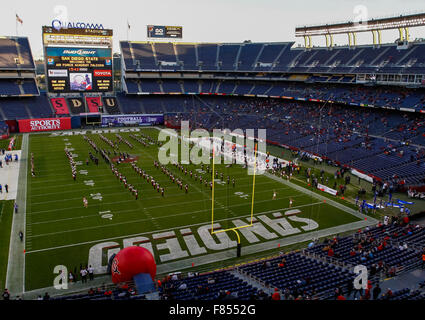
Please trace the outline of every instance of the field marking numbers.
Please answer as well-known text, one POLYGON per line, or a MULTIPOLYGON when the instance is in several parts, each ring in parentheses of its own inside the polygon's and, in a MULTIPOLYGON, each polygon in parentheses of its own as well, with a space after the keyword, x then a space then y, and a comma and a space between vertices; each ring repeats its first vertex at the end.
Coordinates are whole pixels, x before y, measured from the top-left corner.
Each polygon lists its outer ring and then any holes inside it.
POLYGON ((215 179, 214 182, 219 185, 226 185, 226 182, 219 179, 215 179))
POLYGON ((88 186, 92 186, 92 188, 95 184, 93 180, 86 180, 85 179, 84 184, 88 186))
POLYGON ((245 193, 241 192, 235 192, 234 194, 239 196, 240 198, 244 199, 248 199, 249 197, 249 195, 245 193))
POLYGON ((99 214, 101 217, 101 218, 106 219, 112 220, 113 214, 112 215, 110 210, 106 210, 108 211, 100 211, 99 214))
POLYGON ((103 197, 102 197, 101 193, 97 193, 95 194, 90 194, 90 195, 93 200, 97 200, 102 201, 103 197))

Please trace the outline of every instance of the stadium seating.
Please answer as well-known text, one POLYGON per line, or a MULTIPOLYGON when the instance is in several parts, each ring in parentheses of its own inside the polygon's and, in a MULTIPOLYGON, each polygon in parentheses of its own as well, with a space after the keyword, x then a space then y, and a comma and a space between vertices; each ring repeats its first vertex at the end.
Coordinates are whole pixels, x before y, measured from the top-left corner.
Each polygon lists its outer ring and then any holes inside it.
MULTIPOLYGON (((370 174, 384 181, 390 181, 395 184, 414 185, 423 185, 425 172, 424 160, 425 156, 423 149, 419 149, 415 146, 405 144, 414 139, 417 144, 425 145, 423 137, 423 118, 414 114, 402 118, 389 111, 360 112, 355 108, 331 106, 325 107, 322 113, 328 116, 324 119, 320 119, 316 104, 301 102, 297 103, 274 99, 264 100, 249 98, 234 98, 205 96, 188 98, 183 96, 175 96, 167 99, 162 96, 149 98, 153 106, 155 98, 163 111, 170 114, 170 122, 176 123, 182 119, 190 121, 192 126, 210 129, 214 128, 218 122, 231 129, 240 128, 266 128, 268 140, 276 143, 319 155, 338 164, 349 166, 370 174), (394 135, 395 141, 386 141, 389 132, 403 133, 398 136, 394 135), (416 125, 420 130, 408 130, 416 125), (174 114, 180 115, 175 119, 174 114)), ((230 92, 232 87, 228 86, 225 91, 230 92)), ((137 99, 132 100, 137 103, 137 99)))
MULTIPOLYGON (((309 99, 324 100, 358 106, 371 105, 378 107, 388 107, 396 109, 405 108, 422 110, 425 99, 424 93, 420 90, 410 89, 391 88, 383 89, 380 87, 361 87, 353 85, 333 84, 318 84, 290 82, 271 82, 224 80, 171 80, 173 79, 162 80, 162 88, 160 80, 150 79, 126 79, 126 92, 130 94, 146 93, 199 93, 199 86, 203 87, 200 92, 209 93, 243 95, 252 95, 274 97, 290 97, 302 100, 309 99), (185 88, 187 87, 192 89, 190 91, 185 88), (184 89, 182 92, 182 85, 184 89)), ((312 76, 311 79, 326 81, 331 77, 316 76, 312 76)))
POLYGON ((367 45, 355 47, 313 48, 308 50, 293 48, 294 42, 278 43, 248 43, 230 44, 208 43, 189 44, 177 43, 142 43, 121 41, 121 47, 125 65, 127 71, 134 70, 145 70, 159 69, 172 70, 237 71, 267 71, 323 73, 401 73, 412 74, 424 72, 425 64, 423 54, 425 50, 425 43, 419 42, 411 42, 407 48, 402 48, 395 44, 385 44, 378 47, 367 45), (170 62, 170 64, 162 64, 156 61, 170 62))
POLYGON ((0 38, 0 69, 6 69, 10 70, 17 69, 28 69, 32 70, 36 68, 35 67, 31 52, 29 43, 28 38, 14 37, 9 37, 5 38, 0 38))
POLYGON ((16 80, 1 79, 0 82, 0 95, 13 96, 17 96, 21 94, 19 86, 16 81, 16 80))
POLYGON ((161 296, 165 296, 169 299, 182 300, 211 300, 224 299, 229 294, 232 299, 246 300, 259 290, 250 285, 245 281, 226 271, 218 271, 216 272, 202 274, 197 276, 184 278, 180 280, 173 281, 169 281, 167 286, 160 289, 161 296), (186 289, 178 289, 182 284, 186 284, 186 289), (213 283, 209 283, 209 280, 213 280, 213 283))
POLYGON ((336 244, 331 241, 327 240, 308 249, 309 252, 324 256, 329 256, 329 247, 333 251, 332 256, 333 258, 355 265, 360 263, 367 266, 368 268, 372 265, 378 265, 381 261, 389 268, 393 267, 406 269, 411 266, 417 265, 420 260, 420 254, 416 250, 408 248, 406 249, 401 249, 395 246, 389 244, 391 240, 402 243, 407 243, 411 244, 419 239, 423 236, 424 227, 402 226, 392 224, 388 226, 384 226, 367 229, 352 236, 338 238, 336 244), (361 243, 361 247, 357 246, 361 243))
MULTIPOLYGON (((350 298, 348 283, 353 281, 356 276, 353 267, 359 263, 368 266, 370 284, 373 285, 379 282, 379 272, 383 272, 388 276, 400 275, 419 266, 420 252, 409 247, 417 242, 422 244, 425 237, 425 228, 395 220, 386 226, 381 223, 377 226, 366 228, 348 236, 326 239, 321 243, 317 243, 301 251, 282 253, 277 256, 243 264, 223 270, 192 275, 185 277, 178 276, 175 280, 170 276, 163 280, 159 288, 159 299, 176 300, 233 300, 270 299, 270 290, 266 294, 262 288, 277 288, 281 293, 282 299, 335 299, 335 289, 339 288, 350 298), (382 250, 372 250, 374 257, 369 257, 370 247, 383 241, 387 241, 382 250), (353 247, 368 253, 365 260, 358 260, 362 254, 350 254, 353 247), (398 245, 408 243, 408 248, 399 249, 398 245), (329 254, 329 247, 334 251, 331 257, 329 254), (392 267, 396 267, 397 272, 392 274, 392 267)), ((146 299, 145 295, 137 294, 130 284, 130 291, 117 287, 98 289, 91 292, 59 297, 53 299, 80 300, 119 300, 146 299)), ((425 300, 425 293, 421 290, 425 285, 425 280, 417 283, 416 288, 406 288, 390 293, 384 292, 377 298, 381 300, 425 300)))
POLYGON ((312 296, 317 295, 323 298, 329 298, 336 287, 344 287, 348 281, 352 280, 355 276, 353 272, 344 269, 340 267, 323 262, 304 256, 299 253, 290 253, 285 255, 259 263, 255 263, 240 267, 243 272, 255 277, 266 284, 266 286, 270 285, 279 289, 283 292, 286 288, 292 292, 296 292, 295 297, 300 294, 312 296), (283 258, 285 262, 283 266, 279 266, 283 258))

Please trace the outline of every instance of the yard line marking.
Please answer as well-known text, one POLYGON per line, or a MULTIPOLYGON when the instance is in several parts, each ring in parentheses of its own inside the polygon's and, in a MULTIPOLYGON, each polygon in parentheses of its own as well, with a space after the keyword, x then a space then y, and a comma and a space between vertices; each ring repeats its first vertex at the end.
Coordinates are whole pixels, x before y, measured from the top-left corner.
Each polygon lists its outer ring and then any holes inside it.
MULTIPOLYGON (((49 182, 52 182, 57 183, 55 182, 62 181, 71 181, 71 178, 63 179, 59 179, 55 178, 57 179, 45 179, 42 181, 37 181, 31 182, 31 185, 43 184, 43 186, 38 188, 30 188, 33 189, 37 190, 40 189, 44 189, 44 187, 49 187, 49 182)), ((69 178, 69 173, 65 173, 63 174, 55 174, 55 177, 64 176, 68 176, 69 178)), ((96 177, 102 177, 111 176, 110 174, 106 174, 102 175, 98 174, 100 175, 96 175, 96 177)), ((101 171, 105 171, 103 170, 93 170, 93 167, 90 167, 90 168, 92 172, 101 171)), ((74 185, 72 184, 62 184, 64 185, 59 185, 60 186, 65 186, 74 185)), ((42 178, 44 177, 41 175, 37 175, 37 177, 42 178)), ((53 169, 51 173, 54 174, 55 171, 53 169)), ((58 184, 55 184, 54 187, 58 186, 58 185, 58 184)), ((63 165, 62 168, 64 168, 63 165)))
MULTIPOLYGON (((81 205, 77 207, 73 207, 61 208, 51 210, 37 211, 31 211, 30 214, 33 215, 38 215, 44 213, 62 211, 77 209, 81 209, 81 205)), ((169 204, 157 206, 149 206, 148 208, 152 209, 159 208, 164 208, 177 205, 175 204, 177 203, 171 203, 169 204)), ((130 202, 134 202, 134 200, 122 200, 124 201, 104 202, 103 201, 104 206, 106 204, 116 204, 130 202)), ((178 205, 182 205, 194 203, 199 202, 203 202, 206 200, 203 199, 199 200, 195 200, 183 202, 179 202, 178 205)), ((300 195, 294 195, 294 197, 296 197, 305 196, 305 195, 298 191, 295 193, 300 195)), ((149 200, 153 199, 162 198, 159 196, 155 197, 150 197, 149 200)), ((219 199, 223 198, 227 198, 227 196, 225 197, 218 197, 219 199)), ((269 192, 267 189, 266 191, 265 191, 261 193, 269 192)), ((284 199, 288 197, 285 197, 281 199, 284 199)))
MULTIPOLYGON (((45 190, 51 188, 56 189, 59 187, 63 187, 74 186, 75 184, 76 183, 62 184, 57 184, 58 181, 71 181, 71 178, 64 180, 47 180, 37 182, 39 183, 43 183, 43 187, 36 187, 38 188, 31 187, 31 190, 45 190), (50 185, 49 186, 48 181, 55 182, 55 184, 54 185, 50 185)), ((110 180, 116 181, 112 175, 108 174, 106 175, 96 175, 96 181, 112 181, 110 180), (110 177, 112 178, 104 179, 97 179, 100 177, 110 177)), ((164 183, 171 181, 169 179, 165 178, 163 179, 159 179, 156 181, 164 183)), ((41 193, 38 195, 32 195, 32 197, 47 195, 52 194, 58 194, 56 193, 41 193)), ((238 178, 238 181, 245 180, 246 177, 240 177, 242 178, 238 178)), ((271 182, 267 178, 268 182, 260 183, 263 184, 267 184, 271 182)), ((140 179, 141 183, 146 181, 141 178, 140 179)), ((64 174, 64 175, 69 177, 69 174, 64 174)), ((170 186, 175 185, 170 182, 170 186)), ((32 184, 38 183, 36 182, 32 182, 32 184)), ((123 173, 126 170, 122 170, 123 173)), ((131 172, 135 172, 132 169, 131 172)), ((196 181, 192 182, 196 184, 196 181)), ((70 191, 68 192, 72 192, 74 191, 70 191)), ((38 177, 40 177, 39 174, 38 177)))
MULTIPOLYGON (((87 215, 89 216, 84 216, 68 218, 53 220, 52 220, 37 222, 32 223, 32 225, 45 224, 71 220, 75 220, 79 219, 97 217, 94 215, 87 215)), ((152 217, 148 220, 151 220, 156 221, 156 219, 160 219, 178 216, 190 215, 196 213, 204 212, 208 210, 209 209, 204 209, 202 210, 186 212, 185 212, 173 215, 163 216, 152 218, 152 217)), ((133 213, 137 212, 133 209, 129 209, 129 210, 118 211, 118 213, 133 213)), ((286 199, 290 197, 292 197, 290 196, 280 199, 286 199)), ((139 221, 149 221, 145 220, 141 219, 143 220, 136 220, 139 221)), ((148 208, 143 208, 143 210, 148 210, 148 208)), ((226 210, 226 208, 222 209, 219 210, 226 210)), ((293 197, 299 197, 297 196, 292 196, 293 197)), ((241 205, 246 205, 244 204, 238 204, 241 205)))
MULTIPOLYGON (((54 250, 71 247, 94 243, 98 243, 116 239, 122 239, 127 238, 154 233, 159 233, 173 230, 181 228, 186 228, 206 224, 210 222, 209 220, 204 222, 194 224, 179 226, 174 227, 160 230, 154 230, 146 232, 134 234, 119 236, 110 238, 106 238, 97 240, 93 240, 84 242, 76 243, 54 247, 33 250, 26 253, 28 254, 47 251, 54 250)), ((304 207, 316 205, 323 205, 323 202, 315 202, 317 203, 312 203, 298 206, 290 208, 283 208, 261 212, 254 215, 261 215, 274 212, 281 210, 284 210, 304 207)), ((239 216, 239 218, 243 218, 250 217, 251 214, 243 216, 239 216)), ((215 220, 219 222, 222 221, 227 221, 228 219, 215 220)), ((115 224, 110 226, 117 225, 115 224)))
MULTIPOLYGON (((74 198, 66 198, 59 200, 42 201, 36 202, 31 202, 31 205, 34 205, 52 203, 63 202, 77 200, 81 199, 81 197, 76 197, 74 198)), ((122 192, 115 192, 113 193, 103 193, 104 198, 106 196, 122 195, 124 193, 122 192)), ((171 195, 167 196, 167 200, 168 198, 177 197, 185 197, 183 196, 185 195, 176 193, 171 195)), ((149 200, 154 199, 161 199, 164 197, 160 196, 152 196, 154 197, 149 197, 149 200)), ((116 186, 112 187, 102 187, 101 190, 108 189, 116 189, 116 186)), ((279 190, 291 190, 291 188, 287 187, 281 187, 283 188, 279 188, 279 190)), ((58 196, 66 192, 60 192, 56 193, 52 193, 58 196)), ((219 190, 219 192, 223 192, 226 191, 227 193, 227 190, 219 190)), ((71 191, 75 193, 81 191, 71 191)), ((153 192, 151 193, 157 194, 157 192, 153 192)), ((150 188, 148 192, 151 191, 150 188)), ((198 191, 198 193, 202 193, 198 191)))
MULTIPOLYGON (((75 220, 79 219, 96 217, 97 216, 93 214, 93 215, 82 216, 76 217, 66 218, 54 220, 49 220, 37 222, 33 222, 32 225, 45 224, 53 223, 58 222, 71 220, 75 220)), ((154 219, 162 219, 162 218, 178 216, 189 214, 197 213, 206 211, 208 209, 204 209, 204 210, 193 211, 180 213, 178 214, 166 216, 162 216, 157 218, 151 218, 154 219)), ((133 209, 129 209, 129 210, 118 211, 118 213, 125 213, 129 212, 133 213, 137 212, 133 209)), ((300 197, 298 196, 290 196, 286 197, 280 198, 281 200, 286 199, 290 197, 300 197)), ((155 208, 159 208, 157 207, 150 207, 148 208, 142 208, 147 210, 150 209, 155 208)), ((134 201, 130 201, 128 202, 132 202, 134 201)), ((275 189, 278 190, 280 189, 275 189)), ((142 220, 145 221, 147 220, 142 220)))
MULTIPOLYGON (((31 238, 37 238, 45 236, 49 236, 57 234, 69 233, 82 231, 96 229, 108 227, 113 227, 119 225, 131 224, 136 222, 140 222, 140 219, 136 219, 138 220, 127 221, 113 224, 96 226, 75 229, 65 230, 56 232, 33 235, 31 238)), ((231 206, 229 207, 236 207, 246 205, 244 202, 243 204, 239 204, 231 206)), ((267 199, 269 200, 259 201, 257 203, 269 202, 271 200, 267 199)), ((158 218, 151 218, 154 219, 160 219, 160 217, 156 217, 158 218)), ((310 205, 311 204, 307 204, 306 206, 310 205)), ((277 210, 272 210, 275 211, 279 211, 277 210)), ((240 216, 238 217, 242 217, 244 216, 240 216)), ((319 203, 314 203, 317 204, 319 203)))

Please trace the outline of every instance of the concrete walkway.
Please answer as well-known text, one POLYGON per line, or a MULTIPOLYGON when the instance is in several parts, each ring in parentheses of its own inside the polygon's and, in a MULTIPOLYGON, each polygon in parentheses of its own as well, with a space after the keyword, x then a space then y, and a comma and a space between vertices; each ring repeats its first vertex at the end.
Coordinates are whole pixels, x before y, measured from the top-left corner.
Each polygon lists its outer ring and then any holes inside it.
POLYGON ((382 293, 386 292, 389 287, 393 292, 399 290, 406 288, 411 289, 418 289, 418 283, 425 280, 425 270, 421 269, 416 269, 414 270, 400 275, 390 279, 385 280, 380 283, 380 286, 382 290, 382 293))
POLYGON ((14 214, 12 226, 9 250, 8 265, 6 279, 6 286, 9 290, 12 297, 19 295, 25 291, 25 257, 24 253, 26 236, 26 232, 25 228, 26 222, 26 207, 27 185, 27 180, 28 164, 29 160, 28 156, 29 142, 29 135, 24 133, 22 141, 21 162, 19 173, 17 197, 16 201, 18 205, 18 213, 14 214), (24 234, 24 240, 21 242, 18 235, 21 230, 24 234))
POLYGON ((102 275, 104 276, 95 277, 92 281, 88 280, 84 285, 80 280, 76 283, 72 283, 68 284, 68 289, 62 289, 58 290, 53 287, 44 288, 30 291, 23 293, 23 298, 28 300, 32 299, 36 299, 39 295, 43 296, 46 292, 52 297, 57 296, 78 294, 81 293, 87 293, 90 288, 96 288, 101 287, 104 285, 108 285, 112 284, 110 276, 102 275))

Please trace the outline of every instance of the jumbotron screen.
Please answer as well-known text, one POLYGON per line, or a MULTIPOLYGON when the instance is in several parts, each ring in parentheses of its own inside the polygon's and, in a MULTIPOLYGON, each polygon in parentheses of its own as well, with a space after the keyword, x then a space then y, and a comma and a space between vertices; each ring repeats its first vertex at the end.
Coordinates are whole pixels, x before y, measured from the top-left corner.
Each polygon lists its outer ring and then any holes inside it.
POLYGON ((43 38, 48 92, 59 93, 84 92, 108 92, 113 91, 112 34, 112 30, 99 30, 70 28, 57 30, 52 28, 43 27, 43 38))

